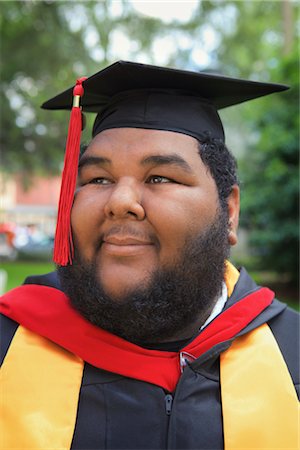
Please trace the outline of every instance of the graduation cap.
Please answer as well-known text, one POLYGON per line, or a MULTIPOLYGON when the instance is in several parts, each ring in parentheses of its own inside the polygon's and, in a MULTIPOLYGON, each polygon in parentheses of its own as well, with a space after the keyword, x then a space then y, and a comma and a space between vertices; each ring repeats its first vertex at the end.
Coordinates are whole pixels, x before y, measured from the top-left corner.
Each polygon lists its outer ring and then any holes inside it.
POLYGON ((88 78, 80 78, 74 87, 68 89, 44 103, 41 108, 54 110, 71 109, 71 115, 66 150, 55 239, 54 260, 58 265, 65 265, 72 262, 73 247, 70 223, 70 217, 76 182, 82 124, 82 111, 97 113, 93 129, 93 137, 105 129, 126 127, 174 131, 192 136, 200 141, 208 134, 217 139, 225 140, 223 126, 218 113, 220 109, 288 89, 287 85, 259 82, 232 78, 210 73, 185 71, 124 61, 118 61, 88 78))

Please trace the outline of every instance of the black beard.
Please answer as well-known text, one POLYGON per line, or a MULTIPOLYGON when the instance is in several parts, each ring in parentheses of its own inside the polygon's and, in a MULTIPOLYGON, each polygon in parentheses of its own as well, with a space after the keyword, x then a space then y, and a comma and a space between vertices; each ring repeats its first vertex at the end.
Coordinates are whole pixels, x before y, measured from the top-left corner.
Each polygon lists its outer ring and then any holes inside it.
POLYGON ((226 210, 221 208, 214 223, 203 233, 187 242, 176 264, 166 270, 158 269, 152 276, 146 287, 139 288, 125 295, 117 300, 107 295, 97 277, 97 267, 95 263, 88 263, 81 261, 79 255, 75 258, 72 265, 58 268, 59 277, 64 291, 70 299, 72 306, 84 317, 93 324, 125 339, 140 345, 148 343, 161 342, 172 339, 182 330, 196 322, 201 326, 209 315, 222 289, 222 284, 224 275, 225 261, 229 254, 229 250, 227 226, 228 219, 226 210))

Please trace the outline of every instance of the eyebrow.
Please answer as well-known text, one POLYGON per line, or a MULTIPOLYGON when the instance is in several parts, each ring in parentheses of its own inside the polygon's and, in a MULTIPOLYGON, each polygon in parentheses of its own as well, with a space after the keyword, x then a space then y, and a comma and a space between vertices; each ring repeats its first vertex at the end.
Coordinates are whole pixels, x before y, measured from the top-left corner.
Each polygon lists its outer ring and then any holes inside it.
POLYGON ((168 155, 152 155, 143 159, 141 164, 144 165, 174 165, 178 166, 188 173, 193 173, 192 167, 180 156, 176 154, 172 154, 168 155))
MULTIPOLYGON (((193 173, 191 166, 180 156, 176 154, 172 154, 168 155, 152 155, 145 158, 141 162, 141 166, 149 166, 153 165, 157 166, 162 165, 175 165, 181 168, 188 173, 193 173)), ((87 166, 102 165, 111 165, 112 161, 108 158, 104 157, 83 155, 79 161, 78 170, 82 170, 82 168, 87 166)))
POLYGON ((112 161, 108 158, 104 157, 92 156, 84 155, 80 158, 79 162, 78 167, 79 172, 82 168, 87 166, 102 165, 106 165, 111 164, 112 161))

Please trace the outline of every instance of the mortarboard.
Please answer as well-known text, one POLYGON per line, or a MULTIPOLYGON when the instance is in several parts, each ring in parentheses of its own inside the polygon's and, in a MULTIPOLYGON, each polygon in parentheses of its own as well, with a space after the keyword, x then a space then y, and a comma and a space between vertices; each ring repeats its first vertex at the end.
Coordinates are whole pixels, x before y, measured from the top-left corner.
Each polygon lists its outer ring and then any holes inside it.
POLYGON ((54 261, 61 266, 72 262, 73 248, 70 221, 70 215, 75 190, 82 123, 82 111, 97 113, 93 129, 93 136, 106 129, 126 127, 164 130, 173 131, 189 135, 199 140, 208 134, 217 139, 225 141, 223 126, 218 113, 220 109, 288 89, 286 85, 237 79, 210 73, 186 71, 123 61, 118 61, 88 78, 80 78, 74 87, 68 89, 44 103, 41 108, 55 110, 72 109, 67 142, 55 240, 54 261))

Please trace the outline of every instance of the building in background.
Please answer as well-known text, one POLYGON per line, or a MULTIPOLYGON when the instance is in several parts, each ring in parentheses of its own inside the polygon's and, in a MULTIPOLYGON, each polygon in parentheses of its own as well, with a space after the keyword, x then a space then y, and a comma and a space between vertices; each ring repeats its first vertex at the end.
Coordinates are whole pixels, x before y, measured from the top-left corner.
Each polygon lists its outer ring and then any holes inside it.
POLYGON ((7 175, 0 174, 0 194, 1 198, 0 213, 0 223, 9 223, 14 224, 19 227, 24 227, 30 225, 34 225, 43 233, 49 236, 53 236, 55 231, 56 219, 60 185, 60 177, 54 177, 48 178, 36 177, 32 180, 28 189, 23 186, 21 176, 17 176, 11 177, 7 175))
POLYGON ((11 176, 0 174, 0 196, 1 200, 0 211, 0 261, 29 260, 33 259, 43 261, 51 261, 52 255, 56 222, 57 208, 60 186, 60 177, 54 177, 49 178, 37 177, 31 180, 30 186, 26 189, 20 176, 11 176))

